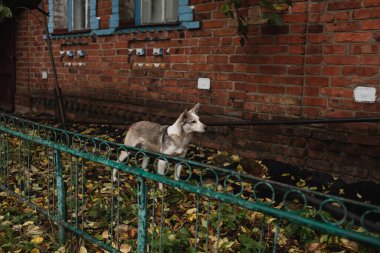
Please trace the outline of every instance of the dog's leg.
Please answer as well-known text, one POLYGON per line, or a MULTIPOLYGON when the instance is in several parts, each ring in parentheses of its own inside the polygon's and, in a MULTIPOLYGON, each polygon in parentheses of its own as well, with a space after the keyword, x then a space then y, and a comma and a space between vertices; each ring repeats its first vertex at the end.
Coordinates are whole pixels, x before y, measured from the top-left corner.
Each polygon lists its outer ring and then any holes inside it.
POLYGON ((174 178, 175 180, 179 180, 182 168, 183 167, 182 164, 177 164, 175 168, 175 173, 174 178))
MULTIPOLYGON (((157 164, 157 168, 158 174, 163 175, 165 174, 165 170, 167 165, 167 162, 163 160, 161 160, 159 159, 157 164)), ((162 190, 163 188, 163 184, 161 183, 159 183, 159 189, 162 190)))
MULTIPOLYGON (((121 151, 120 156, 119 156, 117 161, 118 163, 122 163, 129 155, 129 153, 125 151, 121 151)), ((112 178, 113 182, 116 182, 117 178, 117 174, 118 170, 114 169, 113 168, 113 173, 112 178)))
MULTIPOLYGON (((174 178, 175 180, 179 180, 180 179, 181 171, 183 167, 183 165, 181 164, 177 164, 175 168, 175 173, 174 178)), ((181 154, 178 156, 181 158, 185 158, 187 153, 187 150, 186 150, 181 154)))
POLYGON ((144 156, 143 159, 142 166, 141 164, 142 170, 143 168, 146 172, 147 170, 148 165, 149 163, 149 159, 151 159, 147 156, 144 156))

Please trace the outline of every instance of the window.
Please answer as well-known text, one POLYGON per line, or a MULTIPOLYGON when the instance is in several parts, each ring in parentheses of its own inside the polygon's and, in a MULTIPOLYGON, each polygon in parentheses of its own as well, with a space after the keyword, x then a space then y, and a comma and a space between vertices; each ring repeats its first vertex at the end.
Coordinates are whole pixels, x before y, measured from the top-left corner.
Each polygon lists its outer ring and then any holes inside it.
POLYGON ((148 25, 178 23, 178 0, 120 0, 119 4, 120 10, 119 9, 120 17, 120 26, 148 25))
POLYGON ((88 29, 89 27, 89 5, 88 0, 72 0, 72 30, 81 30, 88 29))
POLYGON ((178 0, 141 0, 141 21, 140 19, 141 24, 153 24, 172 23, 178 21, 178 0))
POLYGON ((79 31, 89 29, 90 20, 89 9, 89 0, 53 0, 53 18, 54 32, 66 32, 79 31))

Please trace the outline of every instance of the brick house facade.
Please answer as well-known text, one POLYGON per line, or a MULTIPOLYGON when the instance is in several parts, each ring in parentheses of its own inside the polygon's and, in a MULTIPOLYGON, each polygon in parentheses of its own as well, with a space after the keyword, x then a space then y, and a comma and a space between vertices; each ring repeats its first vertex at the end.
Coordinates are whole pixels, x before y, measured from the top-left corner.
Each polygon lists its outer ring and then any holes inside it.
MULTIPOLYGON (((120 17, 117 12, 119 0, 90 0, 91 30, 83 33, 53 34, 52 43, 58 75, 68 117, 87 120, 97 118, 113 121, 133 121, 145 119, 170 123, 179 112, 197 102, 201 102, 201 111, 204 121, 293 119, 304 118, 380 117, 380 100, 368 104, 354 101, 354 89, 360 86, 375 88, 380 96, 380 0, 344 0, 316 1, 294 0, 294 5, 282 12, 283 25, 277 27, 269 25, 260 17, 260 10, 252 0, 242 10, 248 17, 249 26, 248 39, 245 46, 240 46, 240 38, 236 33, 236 22, 224 16, 221 10, 222 1, 195 0, 179 1, 180 25, 168 26, 143 26, 119 29, 120 17), (197 78, 210 78, 212 87, 208 90, 197 89, 197 78), (163 49, 163 55, 153 56, 153 48, 163 49), (136 55, 133 49, 144 49, 144 56, 136 55), (74 58, 63 55, 66 51, 74 51, 74 58), (82 49, 86 55, 80 58, 76 53, 82 49)), ((252 159, 272 159, 306 168, 326 171, 348 177, 380 180, 380 123, 356 123, 303 126, 212 127, 208 134, 196 140, 199 144, 233 152, 252 159)), ((23 12, 17 17, 16 44, 16 111, 54 111, 54 84, 44 32, 44 27, 32 12, 23 12), (48 71, 47 79, 42 78, 42 71, 48 71)), ((53 30, 51 20, 48 27, 53 30)))

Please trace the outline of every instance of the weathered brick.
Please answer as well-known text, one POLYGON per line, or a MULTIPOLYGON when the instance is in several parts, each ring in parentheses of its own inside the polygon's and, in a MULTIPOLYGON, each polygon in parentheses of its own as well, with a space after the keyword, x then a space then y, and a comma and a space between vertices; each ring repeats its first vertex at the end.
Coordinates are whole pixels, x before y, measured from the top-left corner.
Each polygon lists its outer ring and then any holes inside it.
POLYGON ((314 66, 310 65, 312 66, 306 66, 305 69, 304 73, 308 75, 318 75, 318 77, 321 73, 321 67, 319 66, 314 66))
POLYGON ((350 20, 351 16, 351 13, 348 11, 340 11, 342 12, 337 12, 335 15, 336 22, 337 21, 346 21, 350 20))
POLYGON ((341 43, 354 42, 352 43, 363 42, 369 42, 373 39, 374 35, 371 33, 365 32, 361 32, 363 33, 339 33, 335 35, 335 42, 341 43))
POLYGON ((305 52, 305 47, 302 45, 290 45, 289 48, 289 52, 290 54, 294 54, 303 55, 305 52))
POLYGON ((277 26, 271 25, 273 26, 262 26, 261 29, 261 34, 264 35, 282 34, 288 34, 289 32, 289 26, 287 25, 277 26))
POLYGON ((323 12, 325 9, 325 4, 323 3, 311 3, 309 9, 310 7, 310 12, 313 13, 323 12))
POLYGON ((324 26, 320 24, 312 24, 314 25, 309 25, 308 28, 307 27, 309 33, 322 33, 324 29, 324 26))
POLYGON ((380 6, 380 2, 376 0, 364 0, 364 6, 367 7, 371 7, 380 6))
POLYGON ((376 67, 370 67, 350 66, 346 66, 342 68, 342 72, 344 75, 348 75, 367 76, 372 76, 377 74, 378 72, 378 68, 376 67))
POLYGON ((307 9, 308 8, 307 3, 294 3, 292 7, 291 8, 291 12, 294 13, 306 13, 307 9))
POLYGON ((307 15, 305 14, 286 14, 288 15, 283 15, 282 18, 284 23, 302 23, 306 22, 307 15))
POLYGON ((356 19, 364 19, 379 18, 380 16, 380 8, 371 8, 367 9, 359 9, 354 11, 353 14, 353 18, 356 19))
POLYGON ((273 86, 263 85, 259 85, 258 88, 258 92, 261 93, 266 93, 281 94, 285 93, 285 87, 281 86, 273 86))
POLYGON ((340 71, 340 68, 337 66, 324 66, 322 72, 323 75, 332 75, 330 76, 338 75, 340 71))
POLYGON ((361 0, 352 0, 350 1, 344 1, 332 2, 328 3, 328 9, 329 11, 336 10, 356 9, 357 9, 361 7, 361 0))
POLYGON ((361 28, 364 30, 379 30, 380 26, 380 20, 366 20, 361 22, 361 28))
POLYGON ((360 61, 359 57, 355 56, 343 55, 334 56, 326 55, 328 56, 324 56, 324 62, 328 64, 343 65, 355 65, 359 63, 360 61))
POLYGON ((380 53, 380 45, 374 45, 366 44, 364 45, 352 45, 350 49, 350 53, 357 54, 375 54, 380 53))
POLYGON ((380 56, 378 55, 364 55, 360 56, 360 64, 367 65, 371 65, 380 66, 380 56))
POLYGON ((218 4, 216 3, 210 2, 212 3, 207 3, 196 5, 195 10, 195 12, 207 12, 215 10, 219 10, 216 8, 218 8, 218 4))
POLYGON ((301 35, 281 35, 277 36, 277 43, 282 44, 300 44, 305 42, 305 36, 301 35))
POLYGON ((359 29, 360 25, 360 23, 358 22, 338 22, 340 23, 336 23, 326 24, 326 32, 344 32, 355 31, 359 29))
POLYGON ((305 97, 303 101, 304 105, 306 106, 310 106, 325 107, 327 104, 327 100, 324 98, 307 97, 305 97))
POLYGON ((279 66, 273 65, 270 65, 266 66, 261 66, 260 69, 261 73, 266 74, 275 74, 279 75, 287 73, 286 72, 286 68, 285 66, 277 65, 279 66))
POLYGON ((288 55, 290 56, 274 56, 274 58, 273 59, 276 64, 289 64, 298 65, 303 64, 304 58, 303 56, 294 56, 288 55))
POLYGON ((342 54, 346 53, 346 46, 344 45, 324 45, 323 48, 323 53, 326 54, 342 54))
POLYGON ((335 19, 335 15, 331 13, 319 13, 315 14, 310 14, 309 18, 309 22, 314 23, 324 23, 333 22, 335 19))
POLYGON ((306 77, 306 82, 308 85, 317 86, 328 86, 329 82, 329 78, 325 77, 306 77))

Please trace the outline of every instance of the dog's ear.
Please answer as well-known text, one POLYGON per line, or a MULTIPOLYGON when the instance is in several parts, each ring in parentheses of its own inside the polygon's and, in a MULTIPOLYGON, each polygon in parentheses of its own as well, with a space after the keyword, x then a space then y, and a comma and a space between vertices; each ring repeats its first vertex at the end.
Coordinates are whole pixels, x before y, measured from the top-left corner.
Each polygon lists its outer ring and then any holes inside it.
POLYGON ((198 103, 188 112, 197 114, 200 106, 200 104, 198 103))
POLYGON ((184 112, 182 112, 178 119, 178 123, 179 121, 183 126, 184 122, 185 124, 188 117, 188 112, 185 108, 184 112))

